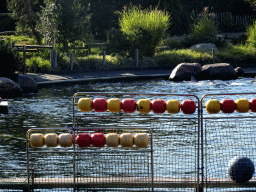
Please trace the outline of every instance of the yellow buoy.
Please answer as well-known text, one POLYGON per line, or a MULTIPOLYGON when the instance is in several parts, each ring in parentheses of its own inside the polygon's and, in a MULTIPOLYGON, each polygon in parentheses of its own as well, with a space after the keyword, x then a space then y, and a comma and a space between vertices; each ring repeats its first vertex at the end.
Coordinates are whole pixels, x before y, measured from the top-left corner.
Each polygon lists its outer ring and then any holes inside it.
POLYGON ((88 98, 80 98, 78 101, 78 109, 82 112, 90 112, 92 110, 93 106, 93 104, 92 106, 93 102, 92 99, 88 98))
POLYGON ((166 103, 166 111, 169 113, 179 113, 180 111, 180 102, 177 100, 168 100, 166 103))
POLYGON ((39 147, 43 147, 44 145, 44 135, 40 133, 34 133, 36 134, 32 134, 30 137, 30 144, 31 146, 36 148, 39 147))
POLYGON ((107 102, 107 108, 109 112, 113 113, 117 113, 121 111, 121 104, 122 104, 120 100, 116 98, 110 98, 112 99, 108 99, 107 102))
POLYGON ((151 110, 151 101, 148 99, 139 99, 137 102, 137 106, 138 112, 143 113, 149 113, 151 110))
POLYGON ((220 102, 216 99, 210 99, 212 100, 208 100, 206 103, 206 111, 210 114, 216 114, 220 112, 220 106, 221 108, 220 102))
POLYGON ((147 147, 149 140, 149 136, 145 133, 139 133, 135 135, 134 140, 134 144, 138 147, 147 147))
POLYGON ((56 133, 48 133, 50 134, 46 134, 45 137, 45 145, 48 147, 56 147, 58 144, 59 137, 58 136, 56 133))
POLYGON ((62 147, 71 147, 73 144, 73 136, 71 134, 67 133, 63 133, 59 135, 59 145, 62 147))
POLYGON ((120 143, 122 147, 132 147, 134 143, 134 138, 133 134, 129 133, 124 133, 120 135, 120 143))
POLYGON ((245 113, 249 111, 250 107, 250 103, 247 99, 243 98, 239 99, 238 99, 235 101, 236 105, 236 111, 240 113, 245 113))
POLYGON ((116 147, 118 146, 120 142, 120 138, 118 134, 116 133, 110 133, 106 135, 106 139, 105 141, 107 146, 110 147, 116 147))

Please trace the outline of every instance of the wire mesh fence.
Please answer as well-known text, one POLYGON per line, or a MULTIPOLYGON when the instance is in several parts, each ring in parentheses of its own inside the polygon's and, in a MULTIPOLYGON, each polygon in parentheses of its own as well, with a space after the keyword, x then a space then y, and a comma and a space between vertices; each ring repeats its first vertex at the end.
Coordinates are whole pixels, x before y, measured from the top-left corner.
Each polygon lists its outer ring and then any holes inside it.
POLYGON ((256 150, 255 144, 256 140, 255 134, 255 121, 254 108, 252 100, 249 103, 249 99, 254 97, 255 94, 220 94, 216 95, 206 95, 202 100, 202 106, 206 106, 205 113, 202 113, 202 127, 203 139, 202 156, 201 158, 204 169, 202 181, 204 181, 205 191, 256 191, 256 185, 254 173, 255 171, 254 165, 256 158, 255 154, 256 150), (214 112, 209 106, 210 101, 215 104, 214 108, 219 110, 214 112), (216 101, 220 103, 220 107, 216 105, 216 101))
POLYGON ((107 93, 77 93, 73 99, 73 127, 49 129, 51 128, 32 129, 27 132, 27 156, 28 162, 27 179, 29 190, 40 191, 147 191, 239 191, 256 190, 255 169, 253 164, 256 160, 255 153, 256 149, 255 124, 256 99, 250 101, 256 94, 232 94, 204 95, 200 101, 196 96, 190 95, 107 93), (135 107, 123 109, 122 101, 126 99, 136 103, 135 107), (101 111, 93 105, 95 98, 100 98, 105 108, 101 111), (146 145, 135 143, 144 139, 140 138, 136 140, 137 135, 145 135, 146 145), (78 103, 81 98, 88 99, 88 103, 81 108, 78 103), (108 100, 118 98, 113 104, 115 108, 108 108, 108 100), (44 142, 40 144, 33 143, 33 139, 39 140, 43 134, 44 142), (153 107, 155 99, 161 102, 153 107), (143 99, 144 103, 141 107, 138 101, 143 99), (178 100, 179 106, 178 110, 174 108, 178 100), (173 107, 167 106, 170 99, 173 107), (164 103, 164 112, 160 107, 164 103), (32 139, 34 133, 39 134, 32 139), (45 138, 50 133, 51 138, 45 138), (62 133, 66 136, 61 138, 62 133))

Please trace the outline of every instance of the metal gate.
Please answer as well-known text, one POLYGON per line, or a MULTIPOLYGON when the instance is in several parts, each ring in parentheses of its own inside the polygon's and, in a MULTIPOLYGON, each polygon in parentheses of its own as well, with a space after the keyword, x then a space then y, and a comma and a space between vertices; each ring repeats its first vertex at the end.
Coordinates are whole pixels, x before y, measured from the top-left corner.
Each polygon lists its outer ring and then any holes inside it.
POLYGON ((199 190, 199 156, 200 150, 199 146, 200 138, 200 103, 198 98, 193 95, 163 94, 144 94, 122 93, 76 93, 73 98, 73 127, 62 129, 32 129, 27 132, 27 144, 28 168, 34 170, 34 175, 31 182, 31 189, 35 190, 47 188, 46 191, 61 191, 70 189, 70 191, 195 191, 199 190), (40 133, 44 135, 50 132, 59 135, 63 133, 68 133, 72 135, 75 143, 70 147, 64 148, 59 146, 55 147, 47 147, 31 148, 31 137, 33 133, 40 133), (118 134, 120 139, 118 146, 112 147, 106 145, 99 147, 92 145, 85 147, 79 146, 76 138, 81 134, 93 135, 96 133, 100 133, 106 136, 112 133, 118 134), (97 97, 108 104, 112 98, 116 102, 121 101, 121 107, 117 112, 104 104, 104 109, 95 108, 97 97), (136 146, 135 137, 139 132, 149 136, 149 142, 147 146, 142 147, 136 146), (133 146, 121 146, 121 134, 133 134, 133 146), (82 109, 79 100, 84 98, 92 102, 93 106, 87 106, 88 102, 82 109), (124 109, 126 104, 123 103, 125 99, 136 103, 135 107, 124 109), (139 101, 143 100, 144 105, 140 106, 139 101), (146 109, 149 103, 151 108, 146 109), (160 103, 155 104, 156 100, 160 103), (162 107, 164 104, 164 112, 162 107))
MULTIPOLYGON (((244 157, 249 158, 252 162, 256 163, 256 149, 255 142, 256 144, 255 129, 256 131, 255 108, 253 102, 248 102, 255 97, 255 93, 240 93, 238 94, 216 94, 206 95, 202 97, 201 102, 203 109, 201 116, 202 131, 202 136, 201 140, 202 144, 201 151, 201 163, 203 168, 201 181, 206 191, 235 191, 256 190, 255 176, 248 182, 233 181, 228 172, 232 163, 231 159, 237 157, 244 157), (208 107, 212 104, 212 108, 208 107)), ((240 174, 246 173, 247 170, 237 170, 232 173, 240 174)))

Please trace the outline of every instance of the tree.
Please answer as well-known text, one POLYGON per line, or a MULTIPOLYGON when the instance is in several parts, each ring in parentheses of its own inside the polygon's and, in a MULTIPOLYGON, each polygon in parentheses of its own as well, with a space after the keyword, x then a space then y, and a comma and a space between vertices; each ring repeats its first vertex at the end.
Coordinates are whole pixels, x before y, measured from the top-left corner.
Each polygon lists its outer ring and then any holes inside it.
POLYGON ((39 19, 39 18, 36 12, 38 11, 39 4, 43 2, 36 0, 10 0, 8 1, 7 2, 8 10, 12 12, 13 14, 13 18, 17 21, 16 23, 16 27, 18 31, 19 32, 24 33, 28 32, 33 34, 32 35, 36 38, 38 44, 41 44, 41 37, 39 31, 37 31, 36 26, 39 19))
POLYGON ((69 44, 74 44, 77 40, 81 40, 85 39, 86 35, 89 31, 90 24, 89 3, 87 0, 45 0, 46 5, 44 9, 43 7, 41 18, 42 24, 42 28, 44 36, 48 36, 48 39, 53 39, 53 35, 56 34, 56 42, 59 43, 64 51, 67 52, 69 44))

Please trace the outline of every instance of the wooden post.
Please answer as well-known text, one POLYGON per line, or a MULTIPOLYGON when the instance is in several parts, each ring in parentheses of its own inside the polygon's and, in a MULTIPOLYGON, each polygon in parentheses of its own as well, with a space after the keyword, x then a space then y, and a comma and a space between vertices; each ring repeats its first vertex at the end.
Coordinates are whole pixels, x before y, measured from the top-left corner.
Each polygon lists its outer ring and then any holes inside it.
POLYGON ((23 45, 23 68, 24 66, 23 70, 23 74, 27 73, 26 72, 26 45, 23 45))
POLYGON ((91 51, 90 48, 90 43, 88 43, 88 56, 89 56, 91 51))
POLYGON ((106 67, 106 51, 103 51, 103 66, 106 67))
POLYGON ((37 64, 35 59, 33 62, 34 68, 34 73, 36 73, 37 64))
POLYGON ((55 71, 57 67, 57 51, 54 51, 53 54, 53 67, 55 71))
POLYGON ((139 49, 136 49, 135 54, 136 64, 136 68, 139 68, 139 49))
POLYGON ((212 55, 213 65, 215 62, 215 48, 213 48, 212 51, 212 55))
POLYGON ((71 72, 73 69, 73 63, 74 59, 73 61, 73 55, 74 55, 71 51, 70 56, 70 62, 71 72))

